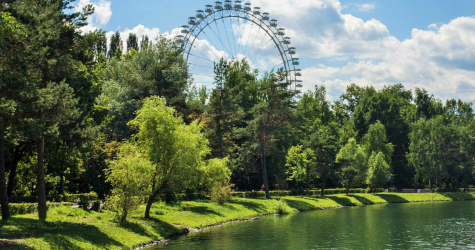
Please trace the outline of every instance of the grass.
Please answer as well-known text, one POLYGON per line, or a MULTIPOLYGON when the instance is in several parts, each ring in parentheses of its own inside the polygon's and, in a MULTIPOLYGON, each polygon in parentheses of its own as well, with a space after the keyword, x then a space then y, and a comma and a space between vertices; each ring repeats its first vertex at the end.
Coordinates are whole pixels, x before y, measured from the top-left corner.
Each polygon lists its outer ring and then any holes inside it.
POLYGON ((288 213, 316 209, 323 209, 346 206, 386 203, 468 200, 475 200, 475 195, 471 193, 447 193, 423 194, 379 193, 373 194, 328 195, 324 197, 316 196, 284 197, 280 200, 251 199, 235 198, 228 203, 221 205, 208 201, 188 201, 170 205, 161 203, 154 203, 151 212, 152 219, 148 220, 142 218, 144 206, 131 215, 127 223, 119 223, 115 221, 113 212, 107 211, 96 212, 67 207, 57 207, 49 210, 47 222, 39 222, 36 214, 29 214, 13 216, 10 220, 0 222, 0 249, 126 249, 147 242, 183 232, 183 227, 192 228, 200 228, 230 221, 277 213, 288 213))

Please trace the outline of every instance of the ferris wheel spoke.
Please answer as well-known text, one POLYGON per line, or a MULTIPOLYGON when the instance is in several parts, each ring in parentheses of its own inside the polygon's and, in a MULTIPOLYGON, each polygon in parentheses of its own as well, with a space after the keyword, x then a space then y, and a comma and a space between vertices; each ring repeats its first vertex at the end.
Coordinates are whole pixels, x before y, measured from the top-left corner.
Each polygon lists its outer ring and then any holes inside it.
MULTIPOLYGON (((199 42, 207 47, 208 47, 209 51, 219 60, 220 58, 221 57, 217 56, 209 45, 203 42, 198 38, 196 40, 200 41, 199 42)), ((199 51, 200 51, 197 47, 193 46, 199 51)), ((202 54, 204 55, 203 52, 202 54)))
MULTIPOLYGON (((228 34, 226 25, 224 21, 224 18, 221 19, 223 24, 226 35, 231 52, 232 50, 232 48, 228 34)), ((234 51, 231 55, 232 56, 234 55, 234 51)))
POLYGON ((216 23, 217 22, 214 22, 218 33, 218 36, 216 33, 212 28, 211 25, 208 26, 214 34, 217 37, 221 44, 225 51, 226 49, 226 52, 232 54, 228 48, 227 48, 223 42, 219 33, 219 29, 216 23))
POLYGON ((188 63, 189 65, 193 65, 199 67, 205 68, 214 69, 213 67, 202 65, 194 63, 188 63))
POLYGON ((268 43, 274 39, 270 38, 267 43, 263 46, 262 45, 262 41, 264 41, 264 39, 266 36, 265 32, 264 35, 264 36, 260 43, 261 45, 257 51, 253 56, 251 56, 250 60, 253 60, 253 57, 255 60, 255 58, 260 51, 266 46, 267 46, 268 43))

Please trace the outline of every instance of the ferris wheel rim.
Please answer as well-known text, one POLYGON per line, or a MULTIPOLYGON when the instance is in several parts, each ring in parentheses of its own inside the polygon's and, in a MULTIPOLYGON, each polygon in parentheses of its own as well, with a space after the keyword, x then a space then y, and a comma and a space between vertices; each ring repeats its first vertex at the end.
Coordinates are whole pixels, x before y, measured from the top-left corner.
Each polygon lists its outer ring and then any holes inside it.
MULTIPOLYGON (((269 18, 269 13, 263 11, 262 13, 266 18, 262 16, 259 7, 254 7, 254 11, 250 10, 244 10, 240 8, 226 8, 216 9, 216 7, 205 10, 207 11, 199 10, 197 12, 197 17, 189 17, 191 27, 183 24, 183 28, 187 27, 188 32, 182 41, 182 50, 185 55, 186 52, 186 62, 188 63, 191 50, 194 46, 195 41, 202 32, 211 24, 227 18, 236 18, 246 20, 256 25, 266 33, 271 39, 279 52, 285 72, 286 81, 293 85, 295 89, 299 88, 303 85, 297 83, 302 81, 297 79, 297 76, 301 76, 299 69, 294 66, 299 65, 298 58, 293 57, 292 54, 295 54, 295 48, 283 42, 291 38, 280 35, 282 42, 279 38, 279 31, 284 30, 276 25, 277 20, 269 18), (191 25, 192 20, 197 22, 191 25), (257 10, 258 14, 253 13, 257 10), (198 17, 199 12, 202 16, 198 17), (211 21, 207 19, 211 17, 211 21), (291 72, 295 73, 292 76, 291 72), (203 27, 202 23, 205 23, 203 27)), ((211 6, 212 8, 212 5, 206 5, 206 7, 211 6)), ((232 1, 224 1, 228 3, 232 1)), ((246 4, 249 8, 250 4, 246 4)))

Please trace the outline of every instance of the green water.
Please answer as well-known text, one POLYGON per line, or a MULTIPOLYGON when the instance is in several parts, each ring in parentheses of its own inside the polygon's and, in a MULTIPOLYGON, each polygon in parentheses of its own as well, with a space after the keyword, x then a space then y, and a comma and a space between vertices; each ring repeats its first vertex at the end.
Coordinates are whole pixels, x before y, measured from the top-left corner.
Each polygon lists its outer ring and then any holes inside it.
POLYGON ((193 233, 171 241, 165 245, 157 246, 156 249, 170 250, 175 249, 207 249, 211 250, 224 249, 268 250, 289 249, 303 250, 318 249, 462 249, 475 248, 475 201, 458 202, 422 203, 376 205, 297 213, 292 215, 262 217, 255 221, 231 223, 197 233, 193 233))

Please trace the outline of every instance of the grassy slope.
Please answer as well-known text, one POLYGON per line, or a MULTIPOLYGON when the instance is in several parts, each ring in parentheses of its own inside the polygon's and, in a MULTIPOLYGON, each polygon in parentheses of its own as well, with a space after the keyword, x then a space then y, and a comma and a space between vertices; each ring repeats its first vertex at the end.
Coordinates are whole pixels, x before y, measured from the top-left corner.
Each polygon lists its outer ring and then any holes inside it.
MULTIPOLYGON (((274 200, 236 198, 229 203, 222 205, 207 201, 196 201, 184 202, 174 205, 167 205, 160 203, 154 204, 151 214, 153 220, 146 220, 141 218, 144 207, 140 208, 138 212, 132 216, 127 223, 121 224, 114 222, 114 214, 108 211, 96 212, 89 212, 79 209, 73 209, 66 207, 54 208, 48 214, 47 223, 38 222, 36 214, 31 214, 15 216, 7 222, 0 222, 0 249, 121 249, 126 248, 181 232, 181 228, 176 226, 199 228, 232 220, 250 218, 256 216, 276 213, 278 201, 274 200)), ((383 203, 429 201, 474 200, 475 195, 466 193, 420 194, 380 194, 331 195, 324 197, 283 197, 289 211, 299 211, 357 205, 383 203)))

